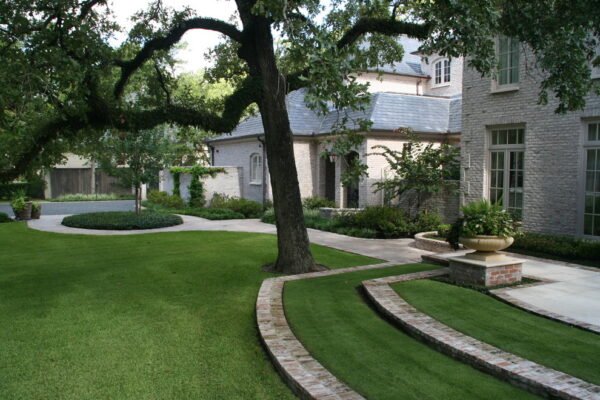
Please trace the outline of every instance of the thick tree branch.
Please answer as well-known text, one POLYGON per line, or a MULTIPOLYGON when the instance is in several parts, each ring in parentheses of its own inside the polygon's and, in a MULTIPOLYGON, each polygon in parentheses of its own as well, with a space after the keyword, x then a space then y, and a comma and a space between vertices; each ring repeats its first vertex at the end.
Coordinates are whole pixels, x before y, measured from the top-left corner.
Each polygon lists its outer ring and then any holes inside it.
POLYGON ((96 5, 101 4, 106 4, 106 0, 90 0, 85 2, 81 3, 80 7, 80 12, 78 17, 81 21, 82 20, 87 17, 87 16, 96 5))
POLYGON ((181 22, 170 30, 166 35, 155 38, 147 42, 134 59, 126 61, 120 60, 115 61, 115 64, 121 67, 121 76, 115 87, 114 94, 116 98, 120 97, 131 75, 158 51, 171 49, 181 38, 188 30, 199 29, 210 30, 222 33, 237 42, 242 42, 242 33, 233 25, 220 20, 209 18, 193 18, 181 22))
MULTIPOLYGON (((99 130, 114 128, 129 132, 153 128, 161 124, 170 123, 186 126, 196 126, 215 133, 230 133, 237 125, 245 110, 253 103, 259 100, 260 84, 252 78, 247 78, 238 89, 225 100, 223 114, 210 111, 208 107, 200 107, 193 109, 178 105, 166 105, 161 107, 139 111, 116 109, 111 109, 109 105, 94 95, 88 100, 88 111, 80 115, 64 116, 57 117, 39 126, 32 134, 35 139, 30 142, 30 146, 21 153, 15 161, 12 169, 0 171, 0 181, 11 181, 23 173, 35 158, 42 154, 48 144, 60 138, 67 139, 74 137, 79 132, 84 129, 99 130)), ((91 87, 91 92, 95 93, 92 82, 91 87)))
MULTIPOLYGON (((425 24, 417 24, 381 18, 361 18, 343 35, 337 43, 337 48, 341 49, 355 43, 364 35, 370 33, 377 33, 391 36, 395 36, 404 34, 410 37, 424 39, 428 37, 430 27, 425 24)), ((307 75, 310 69, 305 70, 290 74, 286 78, 287 87, 289 91, 297 90, 308 85, 308 81, 300 78, 307 75)))
POLYGON ((419 39, 427 39, 430 27, 426 24, 420 24, 412 23, 390 19, 376 18, 361 18, 355 23, 353 27, 348 30, 337 43, 337 47, 340 49, 353 44, 364 35, 368 33, 377 33, 390 36, 400 35, 402 34, 419 39))

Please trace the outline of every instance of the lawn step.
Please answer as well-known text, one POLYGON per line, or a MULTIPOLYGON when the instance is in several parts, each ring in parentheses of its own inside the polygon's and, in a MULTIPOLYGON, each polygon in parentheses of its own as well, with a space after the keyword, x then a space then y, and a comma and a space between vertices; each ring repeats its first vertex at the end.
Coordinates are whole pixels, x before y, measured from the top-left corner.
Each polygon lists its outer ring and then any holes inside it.
POLYGON ((402 299, 390 285, 394 283, 437 276, 447 273, 447 269, 381 278, 362 282, 366 294, 380 312, 412 336, 430 345, 443 353, 468 363, 481 370, 544 397, 567 399, 600 399, 600 386, 593 384, 522 358, 463 334, 420 312, 402 299))
POLYGON ((257 321, 261 338, 271 359, 285 381, 300 398, 315 400, 364 400, 363 396, 354 391, 344 383, 339 380, 310 355, 293 333, 286 319, 283 304, 283 290, 285 282, 294 280, 315 278, 353 272, 396 266, 395 262, 372 265, 296 275, 278 277, 265 280, 260 289, 256 305, 256 311, 257 321))

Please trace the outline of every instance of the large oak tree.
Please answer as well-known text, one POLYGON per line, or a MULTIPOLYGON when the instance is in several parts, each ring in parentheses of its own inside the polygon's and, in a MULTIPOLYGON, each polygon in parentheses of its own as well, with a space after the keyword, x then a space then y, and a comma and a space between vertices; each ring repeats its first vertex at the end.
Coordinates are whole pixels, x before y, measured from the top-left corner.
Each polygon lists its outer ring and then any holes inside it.
POLYGON ((115 47, 111 38, 119 28, 113 21, 107 0, 12 0, 0 2, 0 109, 0 179, 13 179, 29 168, 53 162, 68 143, 108 128, 136 132, 166 123, 197 127, 217 133, 231 132, 249 105, 257 104, 263 123, 277 221, 279 254, 274 269, 291 273, 307 272, 315 268, 304 223, 285 97, 290 91, 306 86, 308 103, 317 110, 333 106, 340 109, 363 107, 368 98, 365 87, 354 82, 351 73, 402 59, 403 52, 395 38, 402 34, 422 40, 424 52, 437 52, 451 57, 469 56, 469 66, 485 74, 494 73, 494 37, 499 34, 515 37, 528 46, 543 77, 540 93, 541 103, 554 95, 560 100, 559 111, 581 109, 591 86, 589 63, 593 58, 600 25, 600 4, 595 0, 464 0, 332 0, 325 2, 314 0, 236 0, 237 15, 233 21, 221 21, 195 14, 192 10, 169 11, 157 0, 141 13, 125 44, 115 47), (171 51, 186 32, 196 29, 221 32, 226 41, 214 50, 215 68, 208 74, 234 83, 236 91, 219 101, 187 101, 174 95, 171 51))

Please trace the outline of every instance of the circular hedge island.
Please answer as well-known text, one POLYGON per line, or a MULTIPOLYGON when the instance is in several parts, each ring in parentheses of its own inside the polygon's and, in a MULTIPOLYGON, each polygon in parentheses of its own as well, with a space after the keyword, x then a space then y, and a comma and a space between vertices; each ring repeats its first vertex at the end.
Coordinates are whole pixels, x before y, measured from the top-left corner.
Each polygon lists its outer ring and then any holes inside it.
POLYGON ((177 215, 160 213, 149 211, 142 211, 139 215, 134 212, 100 212, 80 214, 69 216, 63 219, 62 224, 69 227, 87 229, 110 230, 141 230, 152 229, 175 226, 183 223, 182 218, 177 215))

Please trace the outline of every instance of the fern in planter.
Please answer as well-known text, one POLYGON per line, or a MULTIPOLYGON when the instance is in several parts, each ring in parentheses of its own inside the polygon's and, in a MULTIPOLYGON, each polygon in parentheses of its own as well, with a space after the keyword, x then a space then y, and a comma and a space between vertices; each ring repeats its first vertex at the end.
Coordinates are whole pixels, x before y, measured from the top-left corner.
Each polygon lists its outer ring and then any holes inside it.
POLYGON ((462 237, 470 238, 481 235, 503 237, 516 237, 520 232, 518 225, 513 219, 510 213, 503 209, 498 205, 492 204, 486 200, 479 200, 466 205, 461 208, 464 217, 458 219, 452 226, 446 238, 448 243, 456 250, 459 248, 459 238, 462 237))

